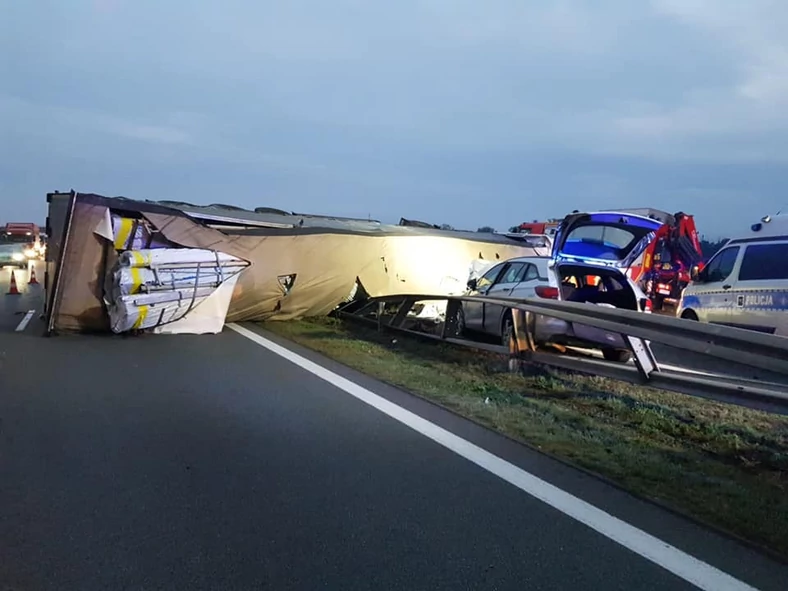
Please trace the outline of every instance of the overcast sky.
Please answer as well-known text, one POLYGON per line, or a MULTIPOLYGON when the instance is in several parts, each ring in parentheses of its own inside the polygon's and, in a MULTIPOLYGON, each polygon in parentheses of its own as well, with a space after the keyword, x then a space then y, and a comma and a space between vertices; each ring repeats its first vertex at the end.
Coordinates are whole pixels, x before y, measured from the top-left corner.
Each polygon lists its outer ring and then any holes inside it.
POLYGON ((562 216, 573 209, 649 206, 695 214, 701 232, 715 237, 740 230, 762 215, 788 207, 788 3, 784 0, 396 0, 222 0, 0 0, 0 221, 44 221, 47 191, 68 189, 139 198, 276 207, 294 211, 374 218, 396 223, 401 216, 473 229, 486 223, 502 230, 521 221, 562 216))

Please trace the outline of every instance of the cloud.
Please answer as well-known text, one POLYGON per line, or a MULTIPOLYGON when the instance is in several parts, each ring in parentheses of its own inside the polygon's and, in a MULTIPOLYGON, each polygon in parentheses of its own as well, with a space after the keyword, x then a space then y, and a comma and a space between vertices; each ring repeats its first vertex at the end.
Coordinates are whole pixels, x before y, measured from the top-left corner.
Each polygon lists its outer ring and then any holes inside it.
POLYGON ((190 136, 182 130, 170 127, 138 124, 109 118, 110 119, 103 119, 100 123, 103 130, 125 137, 153 143, 174 144, 188 144, 191 140, 190 136))
POLYGON ((41 175, 102 183, 114 192, 147 194, 184 191, 191 201, 231 186, 236 195, 266 193, 302 209, 374 209, 371 205, 407 216, 409 208, 438 216, 452 214, 452 225, 477 224, 480 204, 487 204, 491 223, 504 226, 506 217, 559 216, 564 205, 579 208, 652 199, 672 203, 675 194, 703 208, 714 193, 732 210, 725 223, 735 224, 749 199, 771 207, 788 178, 783 171, 788 151, 788 42, 788 4, 779 1, 683 0, 628 1, 420 0, 376 4, 359 0, 227 1, 222 4, 147 0, 87 0, 49 3, 44 11, 29 3, 6 3, 0 50, 14 59, 0 61, 0 78, 10 81, 0 102, 0 126, 15 148, 2 147, 2 171, 17 184, 0 190, 0 197, 31 189, 41 175), (22 156, 35 155, 41 173, 20 174, 31 166, 22 156))
POLYGON ((15 132, 20 134, 42 132, 50 136, 56 136, 59 130, 71 134, 106 134, 149 143, 184 145, 192 144, 194 140, 186 130, 165 122, 158 124, 150 121, 126 120, 102 112, 27 101, 9 95, 0 95, 0 115, 6 123, 5 130, 9 133, 15 132))
POLYGON ((788 7, 785 3, 765 1, 738 2, 729 0, 716 1, 700 0, 658 0, 653 3, 657 13, 672 19, 682 26, 691 28, 699 39, 710 39, 720 50, 721 55, 729 59, 734 78, 725 86, 689 88, 681 101, 671 104, 651 104, 645 113, 626 113, 614 120, 614 132, 626 140, 648 141, 658 139, 681 142, 706 138, 705 148, 723 159, 742 156, 757 158, 786 158, 766 150, 742 151, 737 141, 728 141, 720 145, 720 138, 733 140, 732 135, 737 134, 747 143, 750 138, 780 135, 783 139, 788 128, 788 120, 784 115, 788 102, 788 39, 784 33, 788 20, 788 7))

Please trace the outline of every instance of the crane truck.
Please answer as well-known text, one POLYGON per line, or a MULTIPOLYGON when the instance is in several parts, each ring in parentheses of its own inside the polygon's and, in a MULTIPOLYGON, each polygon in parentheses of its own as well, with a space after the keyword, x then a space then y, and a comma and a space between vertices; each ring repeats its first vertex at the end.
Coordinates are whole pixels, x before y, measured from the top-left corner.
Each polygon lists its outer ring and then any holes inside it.
POLYGON ((654 312, 662 311, 666 304, 676 307, 683 291, 690 281, 691 269, 702 262, 703 255, 701 246, 693 216, 682 212, 678 212, 666 217, 663 224, 656 232, 654 238, 644 252, 638 280, 647 296, 652 300, 654 312))

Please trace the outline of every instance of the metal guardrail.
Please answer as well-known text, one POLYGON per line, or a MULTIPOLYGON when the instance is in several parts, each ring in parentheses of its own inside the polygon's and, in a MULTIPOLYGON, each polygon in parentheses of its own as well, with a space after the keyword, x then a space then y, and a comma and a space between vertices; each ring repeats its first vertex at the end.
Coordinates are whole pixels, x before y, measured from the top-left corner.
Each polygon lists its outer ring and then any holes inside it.
POLYGON ((568 320, 567 313, 573 313, 576 322, 600 328, 603 323, 613 331, 613 323, 620 329, 622 323, 626 326, 627 334, 681 349, 708 355, 716 358, 788 375, 788 339, 768 334, 720 325, 707 324, 671 317, 643 313, 630 310, 613 309, 580 303, 529 299, 526 305, 529 310, 551 316, 558 314, 568 320))
POLYGON ((524 300, 470 296, 449 296, 404 294, 370 299, 345 305, 336 312, 339 317, 362 320, 375 325, 380 329, 391 329, 422 337, 509 355, 512 369, 520 368, 524 364, 543 365, 607 377, 784 414, 788 414, 788 385, 740 379, 732 376, 703 374, 699 375, 660 368, 650 346, 652 342, 788 376, 788 339, 730 327, 703 324, 693 321, 581 303, 534 299, 524 300), (622 364, 549 353, 539 350, 533 334, 535 315, 542 315, 619 334, 632 352, 635 368, 622 364), (462 302, 490 304, 512 309, 514 332, 509 347, 491 345, 459 338, 454 333, 453 321, 462 302), (438 334, 406 327, 416 319, 410 315, 415 303, 447 301, 445 317, 438 334))

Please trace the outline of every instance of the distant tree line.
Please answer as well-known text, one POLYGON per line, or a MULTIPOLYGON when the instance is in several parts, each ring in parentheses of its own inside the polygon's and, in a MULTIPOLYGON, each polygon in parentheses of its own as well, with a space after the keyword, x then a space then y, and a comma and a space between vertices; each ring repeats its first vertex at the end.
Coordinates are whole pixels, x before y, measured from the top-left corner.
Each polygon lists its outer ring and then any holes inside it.
MULTIPOLYGON (((482 226, 477 229, 477 232, 482 233, 495 233, 496 230, 490 226, 482 226)), ((449 224, 441 224, 439 227, 441 230, 452 231, 456 228, 449 224)))
POLYGON ((727 238, 714 241, 710 241, 703 236, 700 241, 702 251, 704 259, 707 259, 717 252, 727 241, 727 238))

